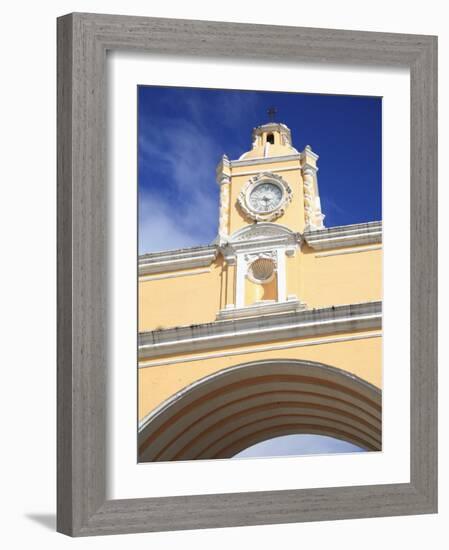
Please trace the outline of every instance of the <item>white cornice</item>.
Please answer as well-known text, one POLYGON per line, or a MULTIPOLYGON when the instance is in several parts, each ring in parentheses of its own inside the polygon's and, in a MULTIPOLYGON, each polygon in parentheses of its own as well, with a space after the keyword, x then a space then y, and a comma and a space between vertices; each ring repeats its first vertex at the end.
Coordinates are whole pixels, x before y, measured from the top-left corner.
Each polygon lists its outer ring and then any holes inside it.
POLYGON ((313 151, 310 145, 306 145, 305 149, 300 153, 301 157, 302 160, 307 158, 308 157, 312 158, 315 162, 319 159, 319 155, 313 151))
POLYGON ((364 245, 377 244, 382 242, 382 222, 377 221, 367 223, 342 226, 319 230, 305 232, 302 238, 299 233, 290 232, 287 228, 276 231, 276 224, 261 223, 251 225, 230 237, 229 242, 223 243, 221 247, 215 244, 207 246, 175 250, 145 254, 139 257, 139 276, 193 268, 210 266, 220 250, 225 257, 232 256, 239 252, 256 251, 263 250, 267 248, 297 248, 304 239, 311 248, 318 250, 327 250, 364 245))
POLYGON ((146 254, 139 257, 139 276, 144 275, 192 268, 209 266, 217 256, 218 248, 216 245, 209 245, 209 246, 189 248, 169 251, 146 254))
POLYGON ((294 233, 286 226, 278 223, 264 222, 258 222, 243 227, 234 232, 229 238, 230 243, 231 242, 243 241, 271 237, 286 237, 297 236, 298 234, 294 233))
POLYGON ((303 236, 307 244, 312 248, 316 250, 327 250, 337 248, 371 244, 382 243, 382 221, 376 221, 360 224, 348 225, 313 231, 306 231, 303 236))
POLYGON ((177 270, 171 273, 162 273, 153 275, 143 276, 140 277, 140 282, 160 280, 190 276, 195 276, 201 274, 210 273, 212 268, 204 268, 202 269, 190 269, 186 271, 181 270, 177 270))
POLYGON ((301 245, 301 237, 299 233, 294 233, 289 229, 283 225, 267 222, 261 222, 246 226, 240 229, 231 235, 227 242, 222 242, 221 251, 224 257, 228 259, 239 253, 263 251, 267 249, 284 248, 295 250, 301 245))
POLYGON ((301 342, 296 341, 292 342, 263 345, 257 347, 251 346, 249 348, 227 349, 217 352, 211 351, 203 354, 178 356, 174 358, 150 360, 141 361, 137 367, 144 368, 159 366, 165 366, 196 361, 205 361, 216 358, 227 357, 274 351, 313 346, 355 341, 382 337, 382 331, 370 331, 368 332, 359 332, 350 336, 326 336, 316 339, 307 339, 301 342))
POLYGON ((264 132, 271 131, 276 131, 287 134, 291 141, 291 131, 289 127, 283 123, 269 122, 258 126, 253 129, 252 134, 253 139, 258 135, 264 132))
POLYGON ((282 302, 262 302, 254 304, 250 306, 246 306, 239 308, 229 308, 220 310, 217 316, 217 320, 237 319, 241 318, 283 313, 288 313, 302 311, 306 310, 306 305, 302 302, 296 299, 297 300, 293 300, 282 302))
MULTIPOLYGON (((233 175, 237 176, 251 176, 256 175, 260 173, 260 169, 256 168, 252 170, 250 170, 238 172, 233 175)), ((299 170, 301 168, 298 166, 287 166, 285 167, 276 167, 275 172, 277 174, 282 172, 295 171, 299 170)))
POLYGON ((270 341, 310 337, 326 334, 380 329, 382 321, 382 303, 379 301, 347 305, 343 305, 281 314, 271 314, 248 318, 225 320, 204 324, 178 327, 156 331, 143 332, 139 334, 139 358, 145 359, 173 354, 196 352, 200 350, 221 348, 270 341))
POLYGON ((291 234, 293 235, 275 236, 268 236, 264 238, 236 241, 223 244, 220 250, 225 259, 229 259, 237 254, 253 252, 252 253, 281 248, 289 249, 293 251, 299 248, 301 242, 299 234, 291 234))
MULTIPOLYGON (((295 160, 300 160, 301 158, 300 154, 292 154, 288 155, 268 157, 260 157, 248 159, 236 160, 231 160, 230 164, 232 168, 243 166, 250 166, 254 165, 275 163, 279 162, 295 160)), ((237 172, 235 175, 239 175, 237 172)))
POLYGON ((334 256, 353 254, 357 254, 361 253, 374 251, 378 250, 382 250, 382 244, 375 245, 359 246, 354 248, 350 248, 336 249, 328 251, 322 252, 318 252, 315 254, 315 258, 322 258, 334 256))

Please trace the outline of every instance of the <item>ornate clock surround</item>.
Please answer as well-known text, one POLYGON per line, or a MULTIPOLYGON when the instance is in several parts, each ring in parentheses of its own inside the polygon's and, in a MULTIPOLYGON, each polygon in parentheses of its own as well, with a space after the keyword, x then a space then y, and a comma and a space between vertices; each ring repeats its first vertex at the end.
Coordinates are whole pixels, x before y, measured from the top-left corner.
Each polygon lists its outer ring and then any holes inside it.
POLYGON ((262 172, 248 180, 241 190, 237 199, 237 203, 243 214, 253 220, 267 222, 272 221, 283 215, 292 198, 292 190, 288 183, 279 175, 269 172, 262 172), (250 195, 257 187, 264 183, 268 183, 276 185, 282 192, 282 198, 278 205, 272 210, 265 212, 258 211, 251 206, 250 201, 250 195))

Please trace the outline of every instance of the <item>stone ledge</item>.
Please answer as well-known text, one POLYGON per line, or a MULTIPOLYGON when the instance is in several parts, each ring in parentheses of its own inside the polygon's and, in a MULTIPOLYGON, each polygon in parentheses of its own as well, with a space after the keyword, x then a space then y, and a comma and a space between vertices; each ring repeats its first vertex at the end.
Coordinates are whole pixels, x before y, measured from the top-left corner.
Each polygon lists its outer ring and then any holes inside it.
POLYGON ((154 331, 139 333, 139 358, 144 359, 172 354, 195 352, 200 350, 221 348, 269 341, 311 337, 318 335, 365 330, 374 330, 382 327, 382 301, 370 302, 282 313, 276 313, 233 319, 220 320, 210 323, 178 327, 154 331))
POLYGON ((304 233, 303 237, 308 246, 316 250, 327 250, 331 249, 362 245, 373 244, 382 242, 382 221, 375 221, 366 223, 341 226, 313 231, 308 231, 304 233))
POLYGON ((239 308, 232 307, 232 308, 221 309, 217 316, 217 320, 221 320, 245 318, 263 315, 273 314, 277 314, 302 311, 306 309, 306 304, 296 299, 283 302, 267 301, 239 308))
POLYGON ((218 253, 218 247, 215 245, 208 245, 210 246, 197 247, 145 254, 139 257, 139 276, 144 275, 191 268, 209 266, 215 259, 218 253))

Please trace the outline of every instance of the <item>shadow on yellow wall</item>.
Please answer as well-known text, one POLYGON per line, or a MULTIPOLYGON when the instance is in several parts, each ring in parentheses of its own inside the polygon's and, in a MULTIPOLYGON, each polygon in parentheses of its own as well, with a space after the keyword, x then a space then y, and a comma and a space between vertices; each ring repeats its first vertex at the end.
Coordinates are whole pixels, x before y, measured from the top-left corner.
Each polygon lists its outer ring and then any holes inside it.
POLYGON ((275 276, 271 281, 264 284, 256 283, 246 278, 245 287, 245 305, 251 305, 257 302, 265 300, 277 300, 277 281, 275 276))

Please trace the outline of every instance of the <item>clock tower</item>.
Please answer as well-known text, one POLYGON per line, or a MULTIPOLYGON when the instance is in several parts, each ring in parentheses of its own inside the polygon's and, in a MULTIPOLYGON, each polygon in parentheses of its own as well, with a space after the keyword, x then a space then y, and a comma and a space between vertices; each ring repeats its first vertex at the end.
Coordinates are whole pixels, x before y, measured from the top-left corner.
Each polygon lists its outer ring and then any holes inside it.
POLYGON ((252 135, 252 148, 237 160, 230 161, 225 154, 217 168, 217 181, 220 187, 219 227, 217 241, 227 265, 226 290, 227 302, 219 314, 219 319, 246 316, 252 312, 260 315, 261 309, 268 313, 302 309, 306 306, 298 297, 296 281, 288 282, 288 268, 293 267, 288 259, 295 257, 301 246, 301 236, 305 232, 324 229, 317 179, 317 156, 308 145, 301 153, 293 147, 290 129, 283 123, 269 122, 254 129, 252 135))

